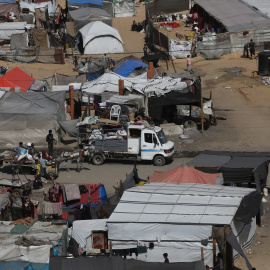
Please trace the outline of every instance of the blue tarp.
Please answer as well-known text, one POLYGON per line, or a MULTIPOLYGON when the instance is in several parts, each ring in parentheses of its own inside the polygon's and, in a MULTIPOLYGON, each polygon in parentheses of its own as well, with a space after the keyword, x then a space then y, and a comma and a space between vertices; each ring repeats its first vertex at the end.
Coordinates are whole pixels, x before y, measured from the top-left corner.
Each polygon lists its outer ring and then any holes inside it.
POLYGON ((41 263, 31 263, 27 261, 1 261, 0 264, 0 269, 4 269, 21 270, 49 270, 49 264, 41 263))
POLYGON ((126 77, 135 69, 139 67, 148 67, 148 65, 143 62, 135 60, 130 60, 123 63, 123 64, 114 70, 114 73, 118 74, 124 77, 126 77))
POLYGON ((86 4, 97 5, 102 6, 103 4, 103 0, 68 0, 68 5, 88 5, 86 4))
POLYGON ((13 0, 0 0, 0 4, 12 4, 17 3, 13 0))
POLYGON ((101 76, 103 75, 91 73, 87 73, 87 81, 91 81, 96 79, 100 77, 101 76))

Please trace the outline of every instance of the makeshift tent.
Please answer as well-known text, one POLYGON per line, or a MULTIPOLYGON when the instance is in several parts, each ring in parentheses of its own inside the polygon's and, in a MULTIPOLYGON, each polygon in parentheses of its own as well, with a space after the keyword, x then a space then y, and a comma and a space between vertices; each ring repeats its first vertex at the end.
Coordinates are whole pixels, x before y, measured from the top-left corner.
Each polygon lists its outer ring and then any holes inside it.
MULTIPOLYGON (((131 248, 135 248, 146 245, 148 247, 150 242, 154 248, 147 249, 147 254, 139 254, 137 259, 149 262, 163 262, 162 254, 166 252, 170 255, 170 263, 183 262, 192 262, 201 260, 201 248, 203 248, 204 256, 204 263, 212 267, 213 261, 213 244, 212 237, 216 239, 220 242, 218 235, 219 230, 223 231, 223 238, 222 247, 228 235, 237 235, 237 243, 242 247, 246 248, 251 244, 255 234, 256 226, 255 217, 249 225, 234 219, 235 215, 238 210, 243 198, 255 191, 254 189, 230 187, 215 185, 159 183, 149 183, 142 186, 130 188, 124 192, 119 203, 112 214, 107 221, 109 241, 112 241, 113 250, 131 248), (217 231, 215 234, 213 230, 217 231)), ((226 250, 222 250, 223 256, 227 256, 226 250)), ((233 259, 228 253, 228 260, 233 259)), ((234 256, 238 253, 234 250, 234 256)), ((256 196, 260 196, 258 192, 256 196)))
POLYGON ((122 58, 115 63, 114 67, 112 67, 112 71, 113 70, 120 66, 125 62, 131 60, 143 61, 141 59, 141 58, 131 55, 129 56, 127 56, 122 58))
POLYGON ((141 61, 134 60, 130 60, 125 62, 122 65, 115 69, 114 68, 114 73, 118 74, 124 77, 128 77, 129 74, 134 70, 138 68, 148 67, 149 66, 141 61))
POLYGON ((84 7, 75 10, 69 11, 69 15, 74 22, 75 33, 77 34, 80 29, 89 23, 95 21, 100 21, 111 26, 112 24, 112 19, 110 15, 104 10, 99 8, 88 7, 84 7))
POLYGON ((175 168, 168 171, 156 171, 155 170, 154 175, 150 176, 149 181, 150 182, 156 182, 177 183, 192 183, 205 184, 216 185, 214 184, 222 185, 223 183, 223 177, 221 173, 214 174, 204 173, 200 171, 190 167, 186 166, 179 166, 175 168))
POLYGON ((264 187, 267 179, 270 155, 257 154, 236 152, 225 152, 205 151, 199 155, 195 158, 186 164, 190 166, 194 166, 198 170, 209 173, 214 173, 221 172, 223 175, 225 184, 236 184, 256 182, 256 186, 259 191, 264 187))
POLYGON ((34 9, 42 9, 47 8, 49 14, 53 12, 56 12, 57 8, 57 1, 50 1, 39 3, 29 3, 24 1, 20 1, 20 5, 21 11, 24 7, 25 8, 29 9, 30 12, 34 13, 37 11, 34 9))
POLYGON ((115 53, 123 53, 124 51, 123 46, 123 42, 118 30, 104 23, 99 21, 95 21, 88 24, 79 30, 78 39, 78 47, 81 53, 88 54, 94 54, 115 53))
POLYGON ((21 88, 21 92, 26 92, 31 86, 35 80, 35 79, 30 76, 18 67, 16 67, 10 71, 0 78, 0 87, 17 87, 21 88))
POLYGON ((0 16, 6 16, 8 12, 9 13, 12 12, 17 15, 20 13, 20 7, 18 3, 16 3, 12 0, 3 0, 1 1, 0 2, 0 16))
POLYGON ((264 15, 270 18, 270 9, 269 2, 266 0, 244 0, 242 1, 251 7, 256 8, 254 9, 258 10, 264 15))
POLYGON ((73 138, 77 138, 77 129, 76 127, 79 120, 77 119, 73 120, 59 121, 58 122, 60 126, 65 132, 68 136, 73 138))
POLYGON ((187 0, 180 0, 182 1, 176 0, 157 0, 153 3, 149 5, 151 6, 147 7, 147 8, 151 10, 151 12, 153 15, 157 15, 161 13, 164 14, 173 13, 183 11, 190 9, 189 2, 191 1, 187 0))
MULTIPOLYGON (((94 206, 100 204, 106 204, 107 195, 106 192, 105 188, 103 184, 87 184, 85 185, 88 190, 90 190, 90 194, 91 206, 94 206)), ((82 204, 86 205, 88 201, 88 193, 83 193, 85 194, 81 194, 81 199, 77 201, 65 204, 63 202, 63 198, 62 193, 60 197, 60 202, 62 202, 63 208, 73 208, 81 205, 82 204)))
POLYGON ((128 0, 114 0, 112 1, 114 17, 131 17, 136 15, 135 2, 136 1, 128 0))
POLYGON ((36 144, 46 144, 45 137, 49 129, 51 129, 56 138, 61 135, 60 128, 57 121, 64 120, 66 116, 64 103, 65 99, 65 93, 57 92, 37 92, 17 93, 7 92, 2 98, 0 102, 0 144, 4 145, 8 144, 17 145, 20 140, 24 142, 29 141, 36 144))
POLYGON ((77 270, 79 265, 80 270, 98 269, 107 270, 160 270, 205 270, 205 266, 203 260, 198 260, 197 262, 187 263, 173 263, 168 264, 160 263, 148 263, 135 260, 126 260, 119 256, 113 256, 109 257, 105 256, 95 257, 87 257, 81 256, 76 258, 51 257, 49 266, 50 270, 62 270, 66 269, 73 270, 77 270))
MULTIPOLYGON (((3 40, 10 40, 11 36, 11 35, 16 34, 20 34, 25 32, 25 28, 27 23, 25 22, 4 22, 6 23, 1 23, 0 34, 0 39, 3 40)), ((0 6, 1 8, 1 4, 0 6)))
POLYGON ((235 0, 225 0, 227 1, 219 0, 194 0, 194 3, 198 4, 201 7, 207 12, 215 18, 222 23, 229 32, 248 31, 254 29, 258 29, 264 27, 270 27, 270 19, 257 12, 256 9, 247 6, 243 1, 235 0))

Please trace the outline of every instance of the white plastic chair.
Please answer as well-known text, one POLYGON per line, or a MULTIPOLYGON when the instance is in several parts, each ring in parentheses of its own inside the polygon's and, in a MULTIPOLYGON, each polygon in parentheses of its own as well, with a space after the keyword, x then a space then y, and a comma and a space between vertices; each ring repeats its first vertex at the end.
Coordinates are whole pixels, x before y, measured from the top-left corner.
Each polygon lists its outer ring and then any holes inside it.
POLYGON ((119 122, 120 115, 121 111, 121 106, 117 105, 113 105, 111 108, 110 113, 110 120, 115 120, 119 122))

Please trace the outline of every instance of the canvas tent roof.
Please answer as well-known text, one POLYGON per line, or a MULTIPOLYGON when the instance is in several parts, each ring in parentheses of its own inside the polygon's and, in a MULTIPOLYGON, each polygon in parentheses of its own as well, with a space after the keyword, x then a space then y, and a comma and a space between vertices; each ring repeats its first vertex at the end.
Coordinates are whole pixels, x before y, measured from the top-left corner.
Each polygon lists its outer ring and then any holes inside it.
POLYGON ((189 183, 208 184, 212 185, 219 184, 223 184, 223 178, 221 173, 213 174, 204 173, 200 171, 190 167, 186 166, 179 166, 175 168, 168 171, 156 171, 155 170, 154 175, 150 176, 149 181, 150 182, 183 183, 189 183))
POLYGON ((127 77, 131 72, 137 68, 142 67, 147 67, 149 66, 141 61, 134 60, 130 60, 123 63, 123 64, 115 69, 114 68, 114 73, 118 74, 124 77, 127 77))
POLYGON ((194 2, 203 8, 207 12, 213 16, 225 26, 229 32, 245 31, 254 29, 258 29, 264 27, 270 27, 270 19, 263 16, 258 12, 256 10, 249 7, 241 1, 237 0, 225 0, 227 1, 219 0, 194 0, 194 2))
POLYGON ((270 17, 270 4, 268 0, 243 0, 243 2, 244 2, 250 6, 254 8, 259 10, 260 12, 268 17, 270 17))
POLYGON ((195 166, 195 168, 204 172, 212 173, 223 172, 224 182, 227 183, 233 183, 250 182, 255 180, 257 189, 260 189, 260 184, 263 186, 266 182, 268 171, 268 166, 270 158, 270 154, 258 155, 250 153, 224 152, 206 151, 195 158, 186 164, 190 166, 195 166))
POLYGON ((13 0, 0 0, 0 4, 13 4, 16 2, 13 0))
POLYGON ((114 53, 119 53, 124 52, 123 46, 123 42, 118 30, 100 21, 96 21, 88 24, 79 30, 79 32, 81 35, 83 43, 84 51, 85 54, 93 54, 114 53))
POLYGON ((19 68, 20 67, 16 67, 10 71, 6 74, 0 78, 0 87, 17 87, 21 88, 21 92, 26 92, 31 86, 34 83, 35 79, 30 76, 19 68))

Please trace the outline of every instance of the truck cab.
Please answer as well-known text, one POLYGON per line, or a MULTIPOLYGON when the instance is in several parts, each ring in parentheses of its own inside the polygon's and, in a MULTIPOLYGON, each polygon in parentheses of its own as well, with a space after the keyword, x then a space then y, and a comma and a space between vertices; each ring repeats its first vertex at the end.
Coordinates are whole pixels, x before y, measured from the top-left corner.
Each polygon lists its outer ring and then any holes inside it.
POLYGON ((174 143, 167 140, 165 135, 160 127, 146 127, 143 125, 129 125, 128 132, 128 152, 131 154, 140 154, 141 160, 153 160, 154 165, 159 166, 163 166, 168 159, 172 159, 174 154, 174 143))

